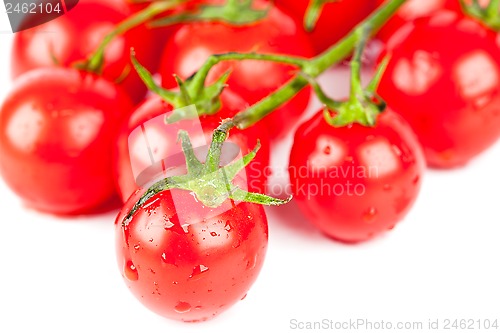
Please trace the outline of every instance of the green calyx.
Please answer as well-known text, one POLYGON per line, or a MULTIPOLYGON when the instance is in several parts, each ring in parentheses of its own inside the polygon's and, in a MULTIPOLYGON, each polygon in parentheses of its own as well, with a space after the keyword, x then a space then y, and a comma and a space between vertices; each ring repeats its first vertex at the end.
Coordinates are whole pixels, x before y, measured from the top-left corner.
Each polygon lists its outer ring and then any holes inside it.
POLYGON ((259 142, 253 151, 228 165, 221 167, 220 161, 223 145, 228 136, 229 130, 235 126, 230 122, 223 122, 214 132, 212 138, 212 142, 208 151, 205 163, 199 161, 195 155, 188 133, 184 131, 179 131, 179 139, 182 144, 182 149, 185 156, 187 171, 185 175, 166 178, 159 181, 152 185, 141 197, 124 219, 124 223, 128 223, 137 210, 139 210, 147 201, 160 192, 173 189, 179 189, 188 191, 194 194, 198 200, 206 207, 215 208, 219 207, 228 199, 235 201, 252 203, 273 206, 280 205, 288 203, 291 199, 283 200, 270 197, 266 195, 256 193, 248 192, 233 184, 235 178, 255 157, 260 147, 259 142))
POLYGON ((268 13, 268 8, 262 10, 253 8, 253 0, 228 0, 223 5, 203 5, 195 12, 187 12, 160 19, 152 22, 150 26, 158 27, 171 25, 179 23, 200 22, 223 22, 237 26, 241 26, 251 24, 266 18, 268 13))
POLYGON ((324 6, 328 3, 339 1, 340 0, 310 0, 310 2, 305 14, 304 19, 304 26, 305 30, 309 32, 313 31, 322 12, 324 6))
POLYGON ((459 0, 463 11, 468 15, 480 21, 487 26, 496 32, 500 32, 500 0, 490 0, 490 2, 487 6, 483 7, 479 2, 479 0, 472 0, 471 4, 467 4, 464 0, 459 0))
POLYGON ((131 52, 131 59, 134 67, 137 72, 149 90, 157 94, 164 100, 173 106, 174 112, 166 119, 167 123, 173 123, 183 119, 188 119, 193 115, 187 113, 186 107, 193 105, 195 106, 199 116, 204 115, 211 115, 215 114, 220 110, 221 106, 220 96, 227 85, 226 82, 229 76, 229 71, 222 75, 216 82, 211 85, 198 85, 193 82, 193 77, 189 78, 183 82, 177 75, 175 77, 180 91, 173 91, 167 90, 159 86, 155 81, 151 73, 139 63, 135 56, 133 49, 131 52))
POLYGON ((351 91, 349 99, 344 102, 335 101, 331 99, 324 93, 319 85, 314 79, 304 74, 303 75, 310 83, 319 99, 325 106, 324 118, 331 126, 338 127, 342 127, 357 123, 368 127, 372 127, 376 125, 378 115, 385 110, 386 106, 385 102, 377 95, 376 91, 379 83, 388 63, 388 58, 384 59, 377 71, 374 77, 367 87, 363 88, 361 82, 361 59, 370 31, 367 27, 357 28, 358 42, 351 63, 351 91))

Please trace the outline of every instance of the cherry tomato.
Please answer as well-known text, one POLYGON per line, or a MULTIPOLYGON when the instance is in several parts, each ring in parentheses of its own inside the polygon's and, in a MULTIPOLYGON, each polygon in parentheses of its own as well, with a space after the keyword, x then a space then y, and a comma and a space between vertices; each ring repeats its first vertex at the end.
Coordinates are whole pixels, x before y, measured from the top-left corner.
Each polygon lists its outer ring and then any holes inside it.
MULTIPOLYGON (((172 106, 165 102, 157 96, 150 98, 137 108, 125 121, 119 134, 117 148, 115 152, 115 175, 118 191, 124 202, 136 191, 139 185, 143 185, 165 172, 170 167, 177 167, 184 166, 184 159, 181 147, 175 144, 179 129, 189 130, 194 147, 198 147, 200 158, 204 158, 207 146, 211 141, 212 132, 222 120, 231 117, 247 105, 242 99, 227 88, 221 95, 222 103, 222 109, 215 116, 206 116, 194 121, 190 120, 165 126, 163 115, 172 112, 172 106), (151 157, 145 143, 146 137, 150 145, 151 157), (150 121, 159 116, 158 121, 150 121), (135 130, 137 134, 131 135, 135 130), (140 126, 141 132, 137 131, 140 126)), ((254 149, 259 140, 261 144, 261 148, 255 158, 246 169, 246 175, 250 191, 264 193, 267 179, 267 174, 269 163, 269 140, 267 134, 259 131, 253 127, 244 131, 232 130, 225 148, 222 159, 226 164, 254 149)))
MULTIPOLYGON (((184 25, 177 31, 167 44, 163 54, 160 69, 164 87, 175 87, 174 73, 185 79, 193 74, 211 54, 230 52, 254 52, 285 54, 308 57, 313 54, 309 43, 304 33, 299 28, 292 18, 272 5, 266 18, 247 26, 232 26, 226 23, 212 22, 201 22, 184 25)), ((251 104, 256 103, 280 87, 294 75, 294 68, 280 64, 268 62, 246 60, 242 62, 220 64, 211 71, 210 80, 217 78, 226 70, 231 69, 231 75, 228 82, 230 88, 251 104)), ((280 137, 285 134, 298 119, 307 106, 311 90, 304 90, 291 101, 264 119, 263 123, 272 138, 280 137)), ((254 2, 256 7, 268 4, 264 1, 258 0, 254 2)))
MULTIPOLYGON (((350 32, 355 26, 366 18, 376 7, 374 0, 336 0, 326 2, 322 10, 321 14, 313 31, 308 34, 315 49, 318 54, 324 51, 350 32)), ((289 11, 296 19, 299 25, 303 27, 304 16, 311 0, 276 0, 275 2, 278 7, 282 7, 289 11)))
POLYGON ((235 204, 228 200, 221 207, 213 209, 202 205, 190 192, 181 190, 172 190, 158 193, 144 204, 134 215, 128 223, 123 224, 123 219, 138 199, 139 193, 129 199, 115 223, 116 231, 118 265, 127 286, 138 300, 149 309, 166 318, 192 322, 206 320, 224 311, 239 300, 243 299, 256 278, 262 266, 267 247, 268 233, 266 216, 262 206, 248 203, 235 204))
POLYGON ((500 137, 500 52, 497 35, 477 22, 457 12, 441 11, 431 16, 415 20, 412 24, 406 25, 389 40, 385 54, 391 54, 391 60, 379 87, 379 93, 394 109, 406 118, 420 139, 429 165, 434 167, 447 168, 463 165, 492 145, 500 137))
MULTIPOLYGON (((408 0, 399 10, 382 28, 377 35, 381 40, 386 41, 401 27, 405 24, 418 18, 427 16, 445 8, 447 9, 461 11, 459 0, 408 0)), ((381 5, 388 1, 384 0, 377 0, 377 5, 381 5)))
MULTIPOLYGON (((12 76, 15 78, 21 74, 34 68, 50 66, 69 66, 74 62, 86 59, 97 47, 105 36, 114 29, 116 25, 127 18, 129 11, 119 11, 115 5, 94 1, 80 3, 65 15, 39 26, 15 34, 12 55, 12 76)), ((156 70, 156 54, 161 50, 155 44, 152 33, 144 26, 139 26, 122 35, 115 38, 107 47, 104 59, 103 76, 110 81, 119 81, 121 86, 128 92, 134 102, 140 102, 147 90, 132 66, 130 60, 130 48, 135 47, 137 57, 142 64, 152 71, 156 70)))
POLYGON ((86 213, 108 200, 115 193, 112 172, 111 146, 116 135, 120 114, 126 114, 131 111, 132 105, 127 96, 113 84, 102 78, 88 73, 82 73, 72 69, 54 68, 42 68, 30 72, 17 79, 12 90, 2 105, 0 115, 0 171, 5 181, 29 206, 52 213, 63 214, 86 213))
POLYGON ((377 125, 372 128, 357 124, 340 128, 334 128, 326 122, 322 111, 298 128, 291 153, 289 171, 294 198, 307 219, 327 235, 337 240, 348 242, 357 242, 367 240, 380 233, 394 227, 408 212, 418 195, 424 170, 425 162, 417 139, 408 124, 398 115, 389 110, 379 116, 377 125))

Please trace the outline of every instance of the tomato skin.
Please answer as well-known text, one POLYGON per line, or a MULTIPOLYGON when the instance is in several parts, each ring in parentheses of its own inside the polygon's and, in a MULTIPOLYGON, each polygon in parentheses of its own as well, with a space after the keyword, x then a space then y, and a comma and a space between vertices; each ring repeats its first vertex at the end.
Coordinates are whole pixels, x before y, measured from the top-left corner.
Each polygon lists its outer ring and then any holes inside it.
POLYGON ((391 61, 379 86, 379 93, 397 112, 407 119, 421 141, 429 165, 433 167, 448 168, 462 166, 496 142, 500 135, 500 51, 497 41, 497 35, 473 20, 456 12, 441 11, 429 17, 418 19, 404 27, 389 40, 385 54, 391 53, 391 61))
POLYGON ((12 90, 1 107, 0 116, 0 172, 9 187, 21 197, 25 203, 34 208, 55 214, 75 214, 92 212, 94 208, 107 201, 115 193, 112 174, 111 146, 117 130, 120 114, 130 112, 132 105, 127 96, 113 84, 100 77, 70 69, 54 68, 42 68, 30 72, 17 79, 12 90))
MULTIPOLYGON (((107 4, 102 2, 91 1, 80 3, 73 9, 66 14, 54 20, 33 28, 15 34, 11 60, 13 78, 17 78, 21 74, 33 69, 41 67, 55 67, 54 57, 60 66, 67 67, 75 62, 84 60, 95 50, 106 34, 113 30, 117 24, 127 18, 129 11, 125 10, 121 11, 113 3, 107 4), (52 31, 55 33, 43 33, 47 31, 52 31)), ((106 50, 102 76, 113 82, 123 78, 123 73, 128 70, 129 74, 120 83, 124 90, 128 92, 134 102, 139 102, 145 96, 147 89, 133 68, 130 61, 130 49, 133 47, 140 62, 150 70, 155 71, 157 66, 156 54, 161 51, 154 41, 153 34, 144 26, 140 26, 116 38, 112 41, 106 50)))
POLYGON ((346 127, 334 128, 326 122, 321 112, 299 127, 295 135, 295 140, 291 153, 289 171, 294 198, 307 219, 324 233, 332 238, 345 242, 358 242, 367 240, 378 234, 394 227, 408 212, 418 195, 425 166, 425 162, 417 139, 406 122, 398 115, 389 110, 379 116, 377 126, 370 128, 356 124, 346 127))
POLYGON ((131 220, 126 226, 122 225, 123 218, 139 198, 140 191, 128 201, 115 222, 118 265, 127 286, 138 300, 149 309, 166 318, 191 322, 207 320, 224 311, 239 300, 243 299, 260 272, 267 248, 268 232, 266 216, 263 208, 259 205, 244 203, 233 205, 228 200, 220 208, 212 209, 202 206, 188 191, 172 190, 159 193, 146 202, 144 206, 134 214, 131 220))
MULTIPOLYGON (((134 177, 133 168, 141 169, 150 167, 150 160, 144 158, 145 152, 143 148, 139 148, 142 136, 129 142, 129 138, 134 129, 154 118, 172 112, 172 106, 165 102, 159 96, 153 96, 142 104, 124 120, 117 141, 114 160, 114 171, 119 193, 124 203, 137 190, 138 185, 134 177)), ((255 158, 246 169, 246 175, 250 190, 261 193, 265 193, 270 155, 268 134, 260 131, 253 127, 243 131, 236 129, 231 130, 228 141, 235 144, 241 149, 241 154, 245 155, 255 148, 259 140, 261 144, 261 148, 255 158)), ((180 145, 172 144, 178 141, 177 137, 179 129, 192 130, 196 135, 198 120, 183 122, 181 126, 169 125, 167 129, 162 122, 154 125, 144 126, 143 130, 146 136, 155 140, 151 143, 155 161, 159 161, 169 156, 177 157, 181 152, 180 145)), ((247 106, 246 102, 233 92, 227 89, 221 95, 222 109, 215 115, 201 117, 199 121, 205 136, 203 140, 207 143, 211 142, 211 136, 213 131, 223 119, 229 118, 247 106)), ((190 138, 194 141, 200 141, 199 138, 190 138)), ((154 172, 153 167, 151 177, 154 178, 154 172)), ((204 142, 198 142, 202 147, 204 142)))
MULTIPOLYGON (((337 0, 337 1, 326 3, 323 8, 320 16, 314 30, 308 34, 317 54, 323 52, 350 32, 355 26, 366 18, 376 8, 374 0, 337 0)), ((311 0, 276 0, 275 2, 278 7, 282 7, 290 12, 298 22, 299 27, 303 27, 304 16, 311 0)))
MULTIPOLYGON (((170 88, 177 86, 173 77, 174 73, 185 79, 193 74, 202 65, 209 55, 230 52, 254 52, 284 54, 307 57, 313 56, 310 44, 305 35, 299 28, 292 18, 272 5, 268 17, 250 25, 239 27, 217 22, 205 23, 201 22, 184 25, 174 34, 167 44, 161 59, 160 72, 164 86, 170 88)), ((231 89, 252 105, 276 90, 294 76, 295 68, 276 63, 247 60, 240 62, 218 64, 212 70, 209 77, 210 83, 230 68, 231 72, 228 84, 231 89)), ((282 137, 298 119, 308 105, 310 94, 310 89, 305 89, 289 102, 265 118, 259 127, 266 127, 262 131, 268 131, 272 139, 282 137)), ((265 1, 257 0, 254 6, 266 5, 265 1)))
MULTIPOLYGON (((443 9, 455 10, 459 12, 461 11, 460 5, 458 0, 408 0, 398 11, 381 29, 377 35, 377 37, 383 41, 387 41, 397 30, 407 23, 419 18, 431 15, 443 9)), ((377 0, 377 6, 380 6, 386 2, 386 0, 377 0)))

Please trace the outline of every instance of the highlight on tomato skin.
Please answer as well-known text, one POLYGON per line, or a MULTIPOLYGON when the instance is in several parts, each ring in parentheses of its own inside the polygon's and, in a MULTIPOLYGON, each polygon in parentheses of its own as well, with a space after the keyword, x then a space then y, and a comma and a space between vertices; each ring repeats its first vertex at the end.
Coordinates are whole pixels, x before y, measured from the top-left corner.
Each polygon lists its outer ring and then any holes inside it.
POLYGON ((336 128, 326 122, 322 111, 300 126, 296 133, 290 157, 289 172, 294 199, 305 216, 311 223, 328 236, 336 240, 348 243, 354 243, 368 240, 392 228, 406 216, 419 194, 425 166, 425 161, 418 140, 405 120, 388 109, 379 116, 376 127, 367 127, 357 124, 336 128))
POLYGON ((150 199, 124 224, 124 218, 138 199, 143 191, 138 191, 125 205, 115 222, 117 259, 119 269, 126 284, 136 298, 149 309, 166 318, 189 322, 204 321, 214 317, 244 298, 261 270, 267 248, 268 236, 267 221, 263 206, 241 202, 236 204, 228 200, 217 208, 208 208, 202 205, 189 191, 179 190, 162 191, 150 199))
MULTIPOLYGON (((114 170, 114 177, 117 189, 123 202, 126 202, 129 198, 140 186, 146 184, 137 178, 140 172, 133 170, 135 169, 143 171, 142 179, 149 172, 150 177, 157 175, 167 175, 162 171, 166 164, 176 164, 171 167, 185 167, 184 159, 181 148, 178 144, 178 130, 183 129, 197 136, 192 138, 200 149, 210 144, 213 129, 217 127, 223 119, 229 118, 247 106, 246 101, 227 88, 222 92, 221 99, 222 107, 215 115, 202 117, 173 124, 165 125, 164 119, 166 115, 173 111, 172 106, 157 96, 150 97, 140 105, 122 121, 113 152, 114 170), (141 137, 131 137, 132 132, 141 126, 141 137), (145 148, 143 135, 147 136, 150 146, 145 148), (148 149, 150 150, 157 167, 152 164, 148 149), (157 117, 160 118, 152 124, 151 120, 157 117)), ((238 156, 247 154, 260 143, 261 147, 255 158, 245 169, 245 177, 248 181, 248 188, 252 191, 265 194, 267 181, 267 171, 270 161, 270 145, 268 135, 257 128, 252 127, 242 131, 235 129, 231 131, 223 159, 223 163, 228 163, 238 156), (229 147, 232 143, 236 147, 229 147)))
POLYGON ((380 84, 378 92, 391 106, 409 122, 421 142, 429 165, 438 168, 453 168, 465 165, 496 142, 500 136, 500 51, 497 34, 475 20, 457 12, 443 10, 425 18, 421 18, 404 26, 393 35, 381 57, 390 54, 391 59, 380 84))
POLYGON ((71 69, 59 68, 41 68, 29 72, 19 77, 0 108, 0 172, 7 185, 29 206, 42 211, 57 214, 70 214, 91 213, 115 195, 112 173, 112 160, 110 152, 113 144, 121 115, 130 112, 132 104, 127 95, 117 86, 101 77, 71 69))

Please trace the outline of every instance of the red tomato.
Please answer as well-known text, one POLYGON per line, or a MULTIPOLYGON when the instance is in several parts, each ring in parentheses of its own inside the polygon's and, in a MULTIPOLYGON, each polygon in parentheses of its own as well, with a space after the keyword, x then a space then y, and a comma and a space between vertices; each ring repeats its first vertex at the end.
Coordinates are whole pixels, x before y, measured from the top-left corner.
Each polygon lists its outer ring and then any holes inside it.
POLYGON ((463 165, 492 145, 500 137, 500 52, 497 35, 477 22, 456 12, 441 11, 429 17, 419 19, 410 24, 406 25, 390 39, 386 52, 391 54, 391 61, 380 84, 379 93, 394 109, 406 118, 417 134, 423 146, 428 163, 433 167, 448 168, 463 165))
POLYGON ((147 4, 141 4, 133 3, 133 0, 79 0, 78 5, 84 4, 96 3, 100 5, 106 5, 115 9, 118 11, 126 13, 129 15, 133 12, 147 7, 147 4))
POLYGON ((202 205, 190 192, 181 190, 162 191, 146 202, 134 215, 129 223, 123 223, 123 219, 138 199, 138 195, 132 196, 125 206, 115 222, 116 232, 118 265, 127 286, 138 300, 149 309, 164 317, 190 322, 207 320, 224 311, 244 297, 256 279, 262 266, 267 247, 268 233, 266 216, 262 206, 248 203, 234 204, 230 199, 218 208, 213 209, 202 205))
MULTIPOLYGON (((267 18, 250 25, 238 27, 216 22, 208 23, 199 22, 185 25, 180 28, 169 41, 163 53, 160 69, 164 87, 175 87, 174 73, 185 79, 193 74, 211 54, 230 52, 254 52, 287 54, 308 57, 312 55, 311 47, 304 33, 299 28, 292 18, 275 7, 271 7, 267 18)), ((232 72, 228 82, 230 88, 250 103, 254 104, 280 87, 294 75, 294 68, 280 64, 247 60, 239 63, 225 63, 215 67, 211 72, 211 79, 219 77, 222 73, 230 68, 232 72)), ((264 119, 263 123, 273 139, 285 134, 298 119, 307 106, 311 90, 304 90, 291 101, 264 119)), ((266 4, 264 0, 255 1, 256 7, 266 4)))
MULTIPOLYGON (((308 34, 315 49, 318 54, 324 51, 350 32, 355 26, 366 18, 375 8, 375 4, 374 0, 336 0, 325 3, 320 16, 314 30, 308 34)), ((296 19, 299 25, 303 26, 304 16, 311 0, 276 0, 275 2, 278 7, 282 7, 288 10, 296 19)))
MULTIPOLYGON (((193 146, 200 149, 199 159, 205 159, 206 149, 201 148, 210 143, 213 130, 217 127, 221 120, 232 116, 247 105, 239 96, 226 89, 221 96, 223 106, 217 115, 207 117, 203 117, 198 121, 183 121, 178 124, 165 126, 163 115, 172 111, 172 106, 155 96, 147 100, 134 111, 123 124, 118 140, 117 148, 115 152, 115 175, 118 190, 124 203, 136 191, 139 185, 143 185, 165 172, 170 167, 185 166, 181 146, 176 144, 179 129, 188 130, 192 136, 193 146), (148 138, 153 159, 153 164, 144 143, 144 137, 148 138), (131 134, 140 127, 141 131, 136 136, 131 134), (134 174, 142 176, 136 181, 134 174), (160 117, 159 120, 151 122, 155 117, 160 117)), ((250 190, 261 193, 265 192, 269 162, 269 140, 267 134, 261 132, 254 128, 250 128, 244 131, 235 129, 230 132, 229 141, 237 146, 227 144, 222 160, 227 164, 240 155, 245 155, 255 148, 259 139, 262 145, 256 157, 246 169, 246 175, 250 190)))
MULTIPOLYGON (((25 72, 35 68, 58 65, 68 66, 77 61, 84 60, 95 50, 105 36, 115 28, 117 24, 127 18, 128 12, 119 11, 117 7, 93 1, 80 3, 65 15, 39 26, 15 34, 12 55, 12 74, 14 78, 25 72)), ((110 81, 123 80, 119 83, 129 94, 134 102, 139 102, 144 96, 147 90, 132 66, 130 60, 130 48, 134 47, 139 61, 150 70, 155 71, 156 53, 161 50, 155 45, 152 33, 142 25, 114 39, 106 49, 103 72, 103 76, 110 81)))
POLYGON ((29 205, 37 209, 53 213, 64 214, 86 213, 109 199, 114 193, 112 170, 111 148, 115 137, 120 114, 126 114, 131 111, 132 105, 126 95, 113 84, 100 77, 70 69, 54 68, 45 68, 32 71, 22 76, 16 81, 12 90, 1 107, 0 118, 0 171, 7 184, 29 205))
POLYGON ((424 170, 425 163, 418 141, 408 124, 398 115, 389 110, 379 116, 377 125, 372 128, 357 124, 340 128, 331 127, 325 120, 322 111, 305 123, 297 130, 293 147, 291 153, 289 170, 294 197, 305 216, 324 233, 335 239, 346 242, 357 242, 367 240, 380 233, 394 227, 407 213, 418 195, 424 170))
MULTIPOLYGON (((444 8, 454 10, 461 11, 459 0, 408 0, 390 20, 385 24, 377 35, 381 40, 386 41, 401 27, 405 24, 418 18, 430 15, 444 8)), ((379 6, 388 1, 386 0, 377 0, 377 5, 379 6)))

